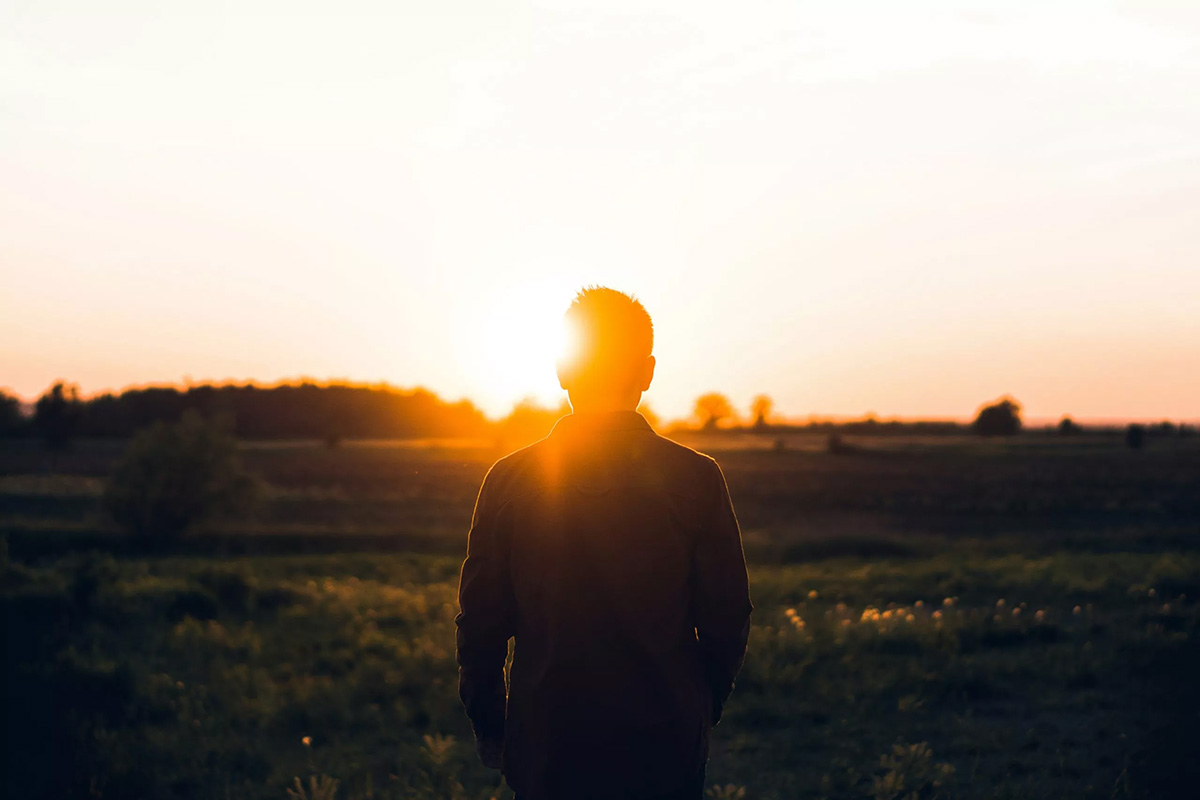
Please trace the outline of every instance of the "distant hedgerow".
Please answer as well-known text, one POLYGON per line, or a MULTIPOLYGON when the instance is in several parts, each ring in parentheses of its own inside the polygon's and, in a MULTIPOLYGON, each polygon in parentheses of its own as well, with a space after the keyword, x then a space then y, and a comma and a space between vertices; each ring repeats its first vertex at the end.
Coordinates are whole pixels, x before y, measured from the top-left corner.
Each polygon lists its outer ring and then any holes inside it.
POLYGON ((117 524, 133 535, 144 538, 172 538, 214 518, 234 516, 249 511, 259 496, 259 482, 244 469, 234 440, 227 427, 188 411, 177 424, 156 423, 138 433, 132 440, 109 482, 104 499, 105 508, 117 524))

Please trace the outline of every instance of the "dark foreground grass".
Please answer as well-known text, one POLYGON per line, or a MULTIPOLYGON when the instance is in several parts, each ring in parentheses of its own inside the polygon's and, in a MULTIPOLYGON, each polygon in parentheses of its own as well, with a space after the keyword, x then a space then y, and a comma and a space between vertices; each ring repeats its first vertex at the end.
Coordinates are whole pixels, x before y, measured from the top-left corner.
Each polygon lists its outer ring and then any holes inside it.
MULTIPOLYGON (((1195 761, 1200 665, 1200 559, 1194 552, 1052 553, 1034 557, 993 554, 964 540, 938 554, 878 559, 828 559, 800 565, 754 567, 752 577, 756 609, 748 659, 715 740, 709 775, 717 796, 760 798, 827 797, 1195 797, 1200 787, 1195 761)), ((467 724, 457 703, 453 645, 456 557, 376 554, 208 559, 172 557, 129 559, 74 555, 36 564, 5 564, 5 797, 283 798, 297 776, 328 775, 338 780, 337 798, 511 798, 497 776, 475 764, 467 724)))

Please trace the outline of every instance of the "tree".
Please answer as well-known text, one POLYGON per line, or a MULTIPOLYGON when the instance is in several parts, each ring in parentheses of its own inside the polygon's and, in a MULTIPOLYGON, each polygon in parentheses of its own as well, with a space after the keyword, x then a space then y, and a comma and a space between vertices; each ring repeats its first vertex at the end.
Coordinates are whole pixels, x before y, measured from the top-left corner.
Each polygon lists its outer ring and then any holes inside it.
POLYGON ((64 449, 76 433, 82 418, 82 407, 77 386, 59 380, 36 401, 33 425, 39 431, 48 447, 54 450, 64 449))
POLYGON ((1064 416, 1058 424, 1057 429, 1059 434, 1065 436, 1077 435, 1082 432, 1081 426, 1074 421, 1070 416, 1064 416))
POLYGON ((972 427, 977 434, 983 436, 1011 436, 1020 432, 1022 425, 1020 414, 1021 408, 1019 403, 1012 398, 1006 396, 989 405, 985 405, 978 411, 972 427))
POLYGON ((695 405, 694 414, 702 423, 704 430, 711 431, 716 429, 720 421, 733 415, 733 406, 725 395, 711 391, 697 398, 695 405))
POLYGON ((21 405, 19 399, 0 390, 0 436, 10 436, 17 435, 24 426, 25 421, 21 411, 21 405))
POLYGON ((177 424, 157 422, 137 434, 131 441, 112 477, 104 495, 104 505, 111 517, 125 530, 141 538, 173 538, 213 518, 233 516, 248 511, 258 498, 259 482, 244 469, 234 440, 227 427, 189 410, 177 424))
POLYGON ((754 421, 754 427, 759 430, 765 429, 768 424, 768 419, 772 413, 774 406, 773 400, 767 394, 760 394, 753 398, 751 410, 754 421))

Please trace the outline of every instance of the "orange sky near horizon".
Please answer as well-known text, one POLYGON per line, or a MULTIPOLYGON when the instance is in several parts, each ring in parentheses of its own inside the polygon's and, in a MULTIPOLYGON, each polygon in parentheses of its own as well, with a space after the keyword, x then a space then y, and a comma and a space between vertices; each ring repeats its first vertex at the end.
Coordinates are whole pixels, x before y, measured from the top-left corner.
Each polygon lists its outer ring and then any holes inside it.
POLYGON ((426 387, 449 399, 467 396, 497 416, 526 394, 552 405, 562 396, 552 372, 559 317, 578 287, 596 282, 637 294, 655 319, 659 371, 647 400, 663 418, 686 417, 697 394, 724 391, 744 413, 755 393, 771 394, 783 415, 967 418, 984 402, 1011 393, 1033 418, 1200 420, 1200 102, 1200 5, 1184 2, 767 2, 762 4, 619 2, 595 4, 255 0, 187 7, 137 0, 0 3, 0 385, 30 400, 60 377, 91 393, 135 384, 316 377, 426 387))

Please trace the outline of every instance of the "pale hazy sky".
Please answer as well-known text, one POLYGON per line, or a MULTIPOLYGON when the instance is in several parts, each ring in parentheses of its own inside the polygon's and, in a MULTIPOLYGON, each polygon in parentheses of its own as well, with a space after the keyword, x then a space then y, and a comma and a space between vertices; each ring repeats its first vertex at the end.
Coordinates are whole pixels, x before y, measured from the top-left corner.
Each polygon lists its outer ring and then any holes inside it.
POLYGON ((557 400, 551 360, 558 316, 582 283, 603 283, 638 294, 656 320, 659 376, 647 399, 662 416, 686 415, 696 394, 721 389, 742 407, 763 391, 786 413, 969 416, 981 402, 1011 392, 1032 416, 1200 418, 1200 3, 1020 2, 539 3, 495 2, 0 0, 0 383, 30 399, 58 377, 78 382, 86 393, 148 382, 314 376, 424 385, 448 397, 471 396, 495 414, 526 393, 557 400))

